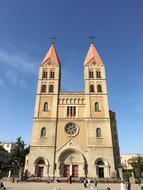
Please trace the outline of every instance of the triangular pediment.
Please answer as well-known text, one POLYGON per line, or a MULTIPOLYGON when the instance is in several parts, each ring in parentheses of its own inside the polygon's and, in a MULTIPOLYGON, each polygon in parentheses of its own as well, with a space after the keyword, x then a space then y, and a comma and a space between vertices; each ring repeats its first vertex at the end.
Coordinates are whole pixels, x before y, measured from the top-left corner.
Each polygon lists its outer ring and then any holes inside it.
POLYGON ((52 44, 49 50, 46 54, 41 64, 43 67, 43 64, 48 63, 50 65, 52 63, 53 63, 57 66, 61 65, 60 64, 59 58, 58 57, 54 44, 52 44))
POLYGON ((51 57, 50 58, 45 61, 46 62, 41 63, 41 66, 45 68, 51 68, 59 66, 60 65, 58 65, 53 61, 51 57))
POLYGON ((58 149, 58 151, 62 152, 63 151, 70 148, 73 149, 81 150, 80 149, 80 148, 79 144, 78 144, 71 139, 70 140, 66 142, 63 146, 58 149))
POLYGON ((84 64, 85 66, 89 64, 94 64, 92 65, 99 64, 103 64, 103 63, 94 45, 95 44, 90 44, 90 46, 88 52, 84 61, 84 64))

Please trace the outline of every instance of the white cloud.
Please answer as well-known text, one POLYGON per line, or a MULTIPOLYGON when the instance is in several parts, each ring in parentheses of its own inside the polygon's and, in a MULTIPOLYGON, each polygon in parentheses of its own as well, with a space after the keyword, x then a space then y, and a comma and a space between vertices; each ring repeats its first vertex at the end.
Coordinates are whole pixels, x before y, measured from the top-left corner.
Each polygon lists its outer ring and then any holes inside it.
POLYGON ((26 73, 35 74, 36 68, 36 64, 37 66, 36 62, 26 55, 19 53, 20 54, 16 53, 11 53, 4 51, 0 51, 0 64, 4 64, 3 63, 7 64, 13 68, 19 71, 20 72, 26 73))
POLYGON ((25 80, 24 79, 20 79, 19 82, 20 87, 24 89, 27 87, 27 84, 25 80))
POLYGON ((17 85, 18 80, 17 76, 15 72, 11 70, 9 70, 6 74, 6 76, 7 80, 11 82, 12 84, 17 85))
POLYGON ((4 82, 1 78, 0 81, 0 87, 4 87, 4 82))

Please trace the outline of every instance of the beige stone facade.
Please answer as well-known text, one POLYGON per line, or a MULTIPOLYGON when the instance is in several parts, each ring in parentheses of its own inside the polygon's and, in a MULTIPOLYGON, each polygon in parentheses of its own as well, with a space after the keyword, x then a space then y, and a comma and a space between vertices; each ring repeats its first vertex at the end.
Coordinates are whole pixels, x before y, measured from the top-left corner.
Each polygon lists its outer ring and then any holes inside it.
POLYGON ((30 152, 27 158, 25 168, 28 171, 29 175, 33 175, 47 177, 66 177, 70 175, 74 177, 84 177, 109 178, 118 176, 118 168, 120 164, 120 156, 118 138, 116 124, 115 113, 110 111, 108 107, 108 99, 106 83, 105 67, 94 45, 91 43, 84 64, 84 92, 60 92, 61 70, 61 65, 53 43, 41 64, 40 64, 38 81, 33 125, 32 138, 30 148, 30 152))

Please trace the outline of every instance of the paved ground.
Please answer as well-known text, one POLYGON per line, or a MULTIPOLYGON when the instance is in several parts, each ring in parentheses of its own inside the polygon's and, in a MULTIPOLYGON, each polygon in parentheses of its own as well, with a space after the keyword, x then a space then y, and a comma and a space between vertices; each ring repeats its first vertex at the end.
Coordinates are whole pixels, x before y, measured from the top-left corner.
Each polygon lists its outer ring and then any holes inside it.
MULTIPOLYGON (((96 188, 92 187, 92 186, 89 188, 85 188, 84 189, 83 184, 79 184, 73 183, 75 184, 58 183, 57 184, 51 183, 50 184, 46 183, 40 183, 26 182, 22 182, 17 184, 17 183, 8 182, 4 182, 4 186, 5 185, 7 189, 14 190, 54 190, 54 187, 57 190, 61 189, 62 190, 92 190, 104 190, 108 188, 106 187, 110 187, 111 189, 112 190, 120 190, 120 184, 98 184, 96 188)), ((131 186, 131 190, 141 190, 141 187, 139 185, 133 184, 131 186)))

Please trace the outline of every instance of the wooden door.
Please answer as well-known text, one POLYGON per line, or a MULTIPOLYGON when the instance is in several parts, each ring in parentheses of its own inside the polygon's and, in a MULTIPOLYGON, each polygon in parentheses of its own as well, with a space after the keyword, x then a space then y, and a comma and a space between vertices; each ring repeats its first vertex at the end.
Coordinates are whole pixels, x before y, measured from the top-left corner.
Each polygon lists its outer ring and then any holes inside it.
POLYGON ((64 165, 64 177, 68 177, 70 174, 70 165, 64 165))
POLYGON ((103 167, 99 167, 99 178, 104 178, 104 168, 103 167))
POLYGON ((72 176, 74 177, 78 177, 78 165, 73 165, 72 168, 72 176))
POLYGON ((43 175, 44 167, 38 166, 37 178, 38 177, 43 177, 43 175))

